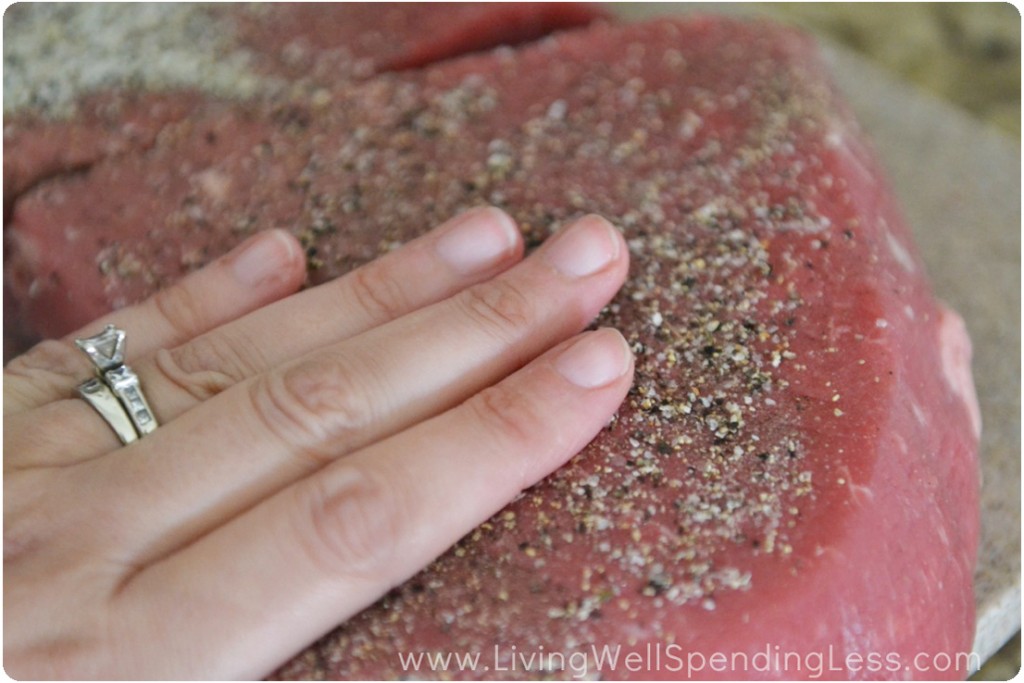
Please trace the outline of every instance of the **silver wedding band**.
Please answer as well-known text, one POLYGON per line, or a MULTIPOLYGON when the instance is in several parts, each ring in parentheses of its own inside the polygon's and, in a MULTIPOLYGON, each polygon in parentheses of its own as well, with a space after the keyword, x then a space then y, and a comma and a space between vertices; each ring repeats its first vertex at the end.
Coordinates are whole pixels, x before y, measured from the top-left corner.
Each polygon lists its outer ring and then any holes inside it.
POLYGON ((92 406, 116 434, 121 442, 126 445, 154 431, 158 424, 143 393, 138 376, 124 362, 126 332, 108 324, 104 331, 92 337, 74 340, 76 344, 89 358, 96 371, 96 377, 83 381, 77 388, 79 396, 92 406))
POLYGON ((126 445, 137 440, 138 434, 124 407, 106 384, 96 378, 91 378, 78 385, 77 389, 79 396, 92 406, 113 430, 121 442, 126 445))

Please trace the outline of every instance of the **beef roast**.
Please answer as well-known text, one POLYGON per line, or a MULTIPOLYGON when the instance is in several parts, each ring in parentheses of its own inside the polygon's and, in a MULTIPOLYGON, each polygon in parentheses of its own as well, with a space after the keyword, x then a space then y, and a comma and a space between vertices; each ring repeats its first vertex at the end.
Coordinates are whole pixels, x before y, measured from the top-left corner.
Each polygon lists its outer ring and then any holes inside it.
POLYGON ((809 38, 775 25, 706 17, 572 32, 531 45, 249 105, 209 102, 163 132, 151 149, 97 163, 82 175, 40 184, 16 204, 11 227, 17 270, 8 284, 24 300, 26 321, 48 334, 58 334, 111 308, 139 299, 211 259, 255 230, 286 226, 306 245, 313 283, 336 277, 470 206, 491 202, 510 211, 533 244, 584 211, 602 213, 623 230, 633 256, 629 281, 598 322, 622 329, 636 353, 636 383, 614 421, 579 456, 459 542, 425 570, 276 672, 282 678, 504 677, 508 676, 962 678, 973 631, 972 573, 978 537, 977 409, 969 369, 969 343, 958 317, 935 301, 901 215, 855 122, 835 92, 809 38))
MULTIPOLYGON (((301 84, 305 87, 364 79, 382 71, 410 68, 469 52, 536 39, 560 29, 579 27, 606 15, 598 8, 580 3, 431 3, 326 4, 285 3, 249 6, 195 8, 196 20, 230 36, 215 47, 224 62, 247 63, 266 78, 262 86, 225 88, 235 95, 301 84)), ((201 88, 226 89, 202 81, 203 72, 187 75, 177 72, 148 77, 126 65, 104 66, 94 67, 77 87, 93 86, 105 91, 72 104, 63 101, 66 89, 47 83, 32 85, 57 91, 57 95, 12 96, 12 120, 5 120, 4 207, 5 223, 10 201, 38 180, 57 173, 79 170, 106 156, 148 146, 164 124, 182 118, 196 103, 194 93, 184 86, 193 82, 201 88), (139 81, 148 86, 175 86, 172 93, 153 94, 130 87, 139 81), (74 109, 76 116, 67 121, 61 114, 74 109), (24 99, 35 108, 19 107, 24 99)), ((76 21, 69 7, 49 10, 15 8, 5 20, 13 31, 33 29, 24 23, 43 20, 30 14, 54 13, 51 21, 76 21)), ((174 15, 170 19, 186 24, 191 20, 174 15)), ((238 74, 237 80, 250 83, 253 78, 238 74)), ((6 65, 17 72, 18 63, 6 65)))
POLYGON ((239 41, 256 53, 258 65, 269 73, 285 76, 292 80, 313 78, 334 84, 342 77, 362 78, 374 73, 418 67, 456 56, 501 45, 512 45, 540 38, 556 30, 581 26, 606 15, 598 7, 581 3, 443 3, 267 3, 241 13, 234 8, 228 10, 229 19, 238 26, 239 41))
MULTIPOLYGON (((168 10, 167 20, 188 26, 203 26, 202 34, 227 34, 207 49, 228 65, 243 64, 261 76, 253 87, 254 75, 244 70, 231 79, 229 66, 210 84, 209 73, 196 68, 194 74, 176 68, 165 74, 162 67, 134 69, 107 55, 93 55, 101 63, 81 74, 75 86, 32 83, 46 94, 24 95, 30 86, 18 87, 10 113, 5 98, 4 155, 4 222, 6 227, 14 201, 35 185, 55 176, 79 174, 105 158, 148 150, 169 124, 183 120, 190 113, 203 117, 207 98, 200 89, 236 98, 255 90, 259 98, 279 99, 282 89, 302 90, 315 101, 325 95, 319 88, 365 79, 383 71, 407 68, 481 49, 535 39, 559 29, 584 25, 606 15, 598 8, 580 3, 434 3, 318 4, 286 3, 249 6, 231 5, 168 10), (66 91, 82 88, 88 93, 73 103, 65 102, 66 91), (16 106, 27 100, 33 108, 16 106)), ((37 288, 75 286, 74 279, 51 280, 48 286, 31 272, 32 283, 22 283, 25 273, 12 273, 5 262, 7 284, 14 283, 14 295, 5 293, 5 359, 25 348, 40 335, 59 334, 70 318, 82 323, 107 310, 108 303, 87 293, 73 300, 41 294, 42 315, 20 311, 25 292, 19 290, 19 284, 37 288)), ((28 30, 45 21, 90 24, 103 21, 103 7, 85 8, 86 20, 71 7, 14 7, 4 23, 11 31, 28 30)), ((20 60, 32 55, 14 55, 16 63, 8 64, 5 51, 5 65, 16 74, 20 60)), ((143 24, 160 19, 148 16, 135 19, 143 24)), ((81 267, 74 258, 64 261, 69 268, 81 267)), ((73 235, 63 240, 67 248, 75 244, 73 235)), ((44 25, 43 32, 54 33, 54 27, 44 25)), ((188 47, 174 44, 179 53, 188 47)), ((215 104, 212 116, 222 111, 215 104)))

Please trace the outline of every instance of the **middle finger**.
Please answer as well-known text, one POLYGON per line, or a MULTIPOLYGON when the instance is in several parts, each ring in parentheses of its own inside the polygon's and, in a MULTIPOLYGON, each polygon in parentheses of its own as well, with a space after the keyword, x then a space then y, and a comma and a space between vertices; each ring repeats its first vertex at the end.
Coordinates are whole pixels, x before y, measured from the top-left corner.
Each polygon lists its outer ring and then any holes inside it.
POLYGON ((182 416, 144 440, 96 462, 96 475, 122 508, 144 511, 132 523, 137 547, 119 549, 130 553, 124 560, 138 564, 173 550, 283 487, 339 457, 447 409, 517 369, 536 355, 581 330, 619 290, 628 269, 627 250, 620 234, 600 217, 586 217, 563 231, 530 258, 495 279, 470 288, 453 297, 247 380, 182 416))

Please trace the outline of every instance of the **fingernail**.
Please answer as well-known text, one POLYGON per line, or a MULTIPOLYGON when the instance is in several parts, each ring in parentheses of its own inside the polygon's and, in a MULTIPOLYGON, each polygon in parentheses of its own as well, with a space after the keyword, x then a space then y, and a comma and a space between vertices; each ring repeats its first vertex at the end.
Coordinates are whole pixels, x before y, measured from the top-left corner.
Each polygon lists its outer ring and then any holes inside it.
POLYGON ((234 276, 243 285, 253 287, 280 276, 282 271, 296 256, 295 252, 296 248, 295 243, 285 231, 275 229, 258 234, 242 245, 237 253, 229 258, 234 276))
POLYGON ((460 273, 468 274, 484 270, 494 265, 514 249, 518 239, 518 230, 512 219, 505 212, 493 207, 484 207, 466 212, 455 218, 437 243, 436 250, 440 257, 460 273))
POLYGON ((605 328, 587 334, 563 352, 555 361, 554 365, 558 372, 570 382, 582 388, 595 388, 605 385, 622 376, 629 367, 631 353, 623 337, 615 329, 605 328))
POLYGON ((551 246, 545 253, 545 257, 557 270, 571 277, 580 277, 589 275, 600 270, 617 257, 619 252, 619 240, 614 227, 605 219, 596 215, 588 215, 578 220, 567 228, 564 232, 556 236, 551 246))

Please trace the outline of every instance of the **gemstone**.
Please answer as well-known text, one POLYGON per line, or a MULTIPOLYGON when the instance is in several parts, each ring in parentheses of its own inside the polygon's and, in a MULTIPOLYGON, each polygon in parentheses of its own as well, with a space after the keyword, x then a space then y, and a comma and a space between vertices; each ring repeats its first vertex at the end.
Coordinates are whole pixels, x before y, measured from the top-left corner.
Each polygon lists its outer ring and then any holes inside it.
POLYGON ((104 331, 92 337, 75 340, 76 345, 89 356, 95 366, 102 371, 108 370, 124 363, 125 332, 111 325, 107 325, 104 331))

